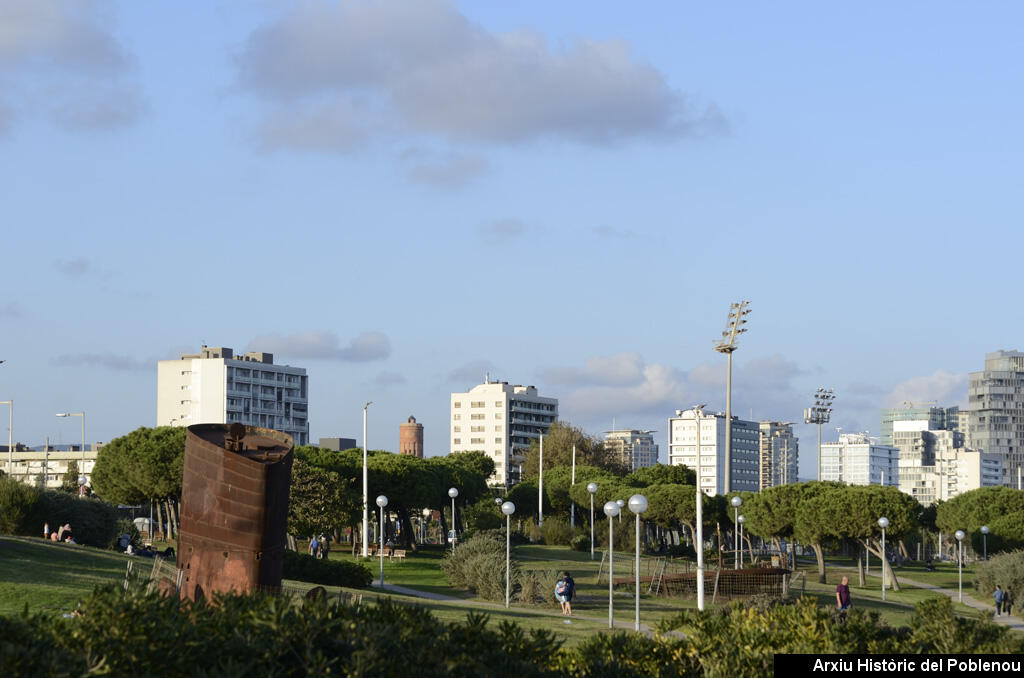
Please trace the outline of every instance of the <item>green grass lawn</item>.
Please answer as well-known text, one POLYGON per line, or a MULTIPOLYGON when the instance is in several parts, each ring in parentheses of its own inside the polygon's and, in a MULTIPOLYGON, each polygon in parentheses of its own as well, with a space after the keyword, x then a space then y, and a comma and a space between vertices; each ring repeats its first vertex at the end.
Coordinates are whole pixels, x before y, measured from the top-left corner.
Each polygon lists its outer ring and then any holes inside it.
POLYGON ((70 611, 82 597, 92 592, 96 585, 123 580, 128 556, 111 551, 45 541, 39 538, 0 537, 0 616, 20 613, 27 604, 30 611, 51 610, 57 612, 70 611))

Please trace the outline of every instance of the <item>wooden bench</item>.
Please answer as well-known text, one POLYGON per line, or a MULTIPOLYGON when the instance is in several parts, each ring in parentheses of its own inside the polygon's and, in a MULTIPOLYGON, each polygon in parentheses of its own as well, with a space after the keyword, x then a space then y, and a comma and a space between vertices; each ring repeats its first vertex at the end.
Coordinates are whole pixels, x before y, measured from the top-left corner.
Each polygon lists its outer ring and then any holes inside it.
POLYGON ((402 549, 394 549, 391 555, 391 559, 397 559, 401 561, 404 561, 406 557, 406 550, 402 549))

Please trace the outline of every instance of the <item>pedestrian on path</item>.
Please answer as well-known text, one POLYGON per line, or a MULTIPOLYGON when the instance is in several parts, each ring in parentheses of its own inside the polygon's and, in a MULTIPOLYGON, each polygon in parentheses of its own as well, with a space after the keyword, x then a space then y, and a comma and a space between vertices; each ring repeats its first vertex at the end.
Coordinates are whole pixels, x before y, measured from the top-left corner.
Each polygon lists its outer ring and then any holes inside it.
POLYGON ((556 600, 560 603, 563 615, 571 616, 572 612, 571 605, 571 601, 574 594, 574 581, 567 570, 562 578, 557 583, 555 589, 556 600))
POLYGON ((841 611, 847 611, 852 605, 848 582, 849 582, 848 576, 843 576, 840 583, 837 587, 836 592, 837 608, 841 611))
POLYGON ((1003 604, 1006 596, 1004 591, 1002 590, 1001 585, 997 585, 995 590, 993 596, 995 603, 996 613, 995 611, 996 616, 1000 615, 1003 610, 1003 604))

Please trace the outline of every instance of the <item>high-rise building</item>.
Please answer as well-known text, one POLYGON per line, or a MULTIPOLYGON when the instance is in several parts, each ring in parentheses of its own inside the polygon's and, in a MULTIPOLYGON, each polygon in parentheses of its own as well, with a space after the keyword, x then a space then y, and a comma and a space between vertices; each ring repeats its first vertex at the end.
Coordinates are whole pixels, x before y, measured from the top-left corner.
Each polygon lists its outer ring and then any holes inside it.
POLYGON ((511 385, 507 382, 492 382, 488 380, 465 393, 451 393, 451 452, 466 451, 482 451, 494 460, 495 472, 487 481, 492 485, 510 486, 520 481, 525 452, 533 440, 546 433, 558 418, 558 399, 540 396, 534 386, 511 385))
POLYGON ((902 407, 881 409, 881 428, 880 443, 884 445, 894 445, 894 422, 903 421, 927 421, 928 429, 934 431, 940 430, 965 431, 961 426, 960 407, 918 406, 908 402, 902 407))
POLYGON ((400 425, 400 432, 399 448, 400 454, 423 458, 424 454, 424 429, 423 425, 417 422, 414 416, 410 416, 406 422, 400 425))
POLYGON ((658 463, 659 447, 654 442, 653 431, 647 430, 622 429, 605 432, 604 443, 606 452, 622 461, 623 465, 631 470, 635 470, 639 468, 653 466, 658 463))
POLYGON ((939 501, 947 501, 964 492, 981 487, 997 485, 1001 482, 1001 459, 999 455, 989 454, 967 449, 964 445, 965 436, 961 431, 929 429, 929 420, 895 421, 893 434, 896 446, 899 450, 899 489, 926 505, 939 501))
POLYGON ((985 355, 984 371, 971 373, 969 377, 968 398, 968 441, 971 447, 986 453, 1002 455, 1003 461, 1003 484, 1012 487, 1017 487, 1020 470, 1024 463, 1024 352, 999 350, 985 355))
POLYGON ((308 397, 308 378, 304 368, 273 364, 273 354, 261 352, 251 352, 236 357, 231 348, 203 346, 200 354, 183 354, 180 360, 165 360, 158 363, 157 425, 187 426, 203 423, 238 423, 272 429, 291 435, 296 446, 309 444, 308 397))
POLYGON ((838 442, 823 442, 821 448, 821 481, 838 481, 853 485, 883 484, 887 486, 899 487, 899 450, 895 447, 881 444, 863 434, 840 434, 838 442))
POLYGON ((798 482, 798 458, 799 450, 798 439, 793 433, 792 424, 779 422, 763 421, 759 423, 758 486, 762 490, 774 486, 798 482))
POLYGON ((725 473, 730 473, 730 491, 759 491, 759 475, 760 429, 758 423, 742 420, 734 416, 731 423, 731 460, 726 461, 725 438, 726 416, 722 413, 701 413, 699 419, 695 410, 676 410, 676 416, 669 419, 669 465, 685 465, 697 471, 697 445, 698 425, 700 438, 700 468, 698 481, 701 491, 711 495, 725 493, 725 473))

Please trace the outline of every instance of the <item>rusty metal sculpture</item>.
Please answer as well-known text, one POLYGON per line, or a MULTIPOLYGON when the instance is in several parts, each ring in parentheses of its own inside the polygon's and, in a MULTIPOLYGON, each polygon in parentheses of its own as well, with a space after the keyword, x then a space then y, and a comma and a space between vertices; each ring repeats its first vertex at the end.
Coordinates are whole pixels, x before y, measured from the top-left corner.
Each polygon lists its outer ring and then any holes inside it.
POLYGON ((215 592, 264 590, 279 591, 281 586, 292 461, 293 439, 288 435, 268 429, 236 425, 204 424, 190 426, 187 431, 184 463, 178 565, 181 575, 181 596, 196 600, 215 592))

